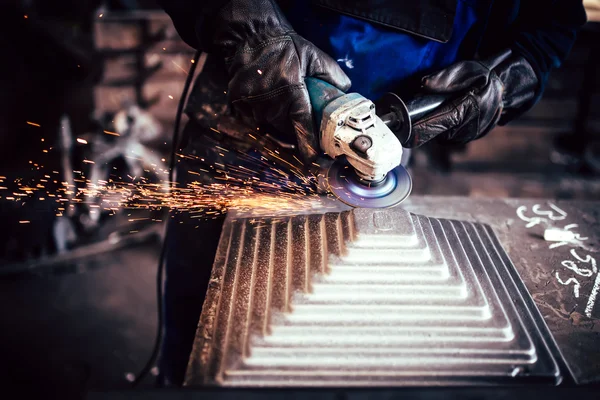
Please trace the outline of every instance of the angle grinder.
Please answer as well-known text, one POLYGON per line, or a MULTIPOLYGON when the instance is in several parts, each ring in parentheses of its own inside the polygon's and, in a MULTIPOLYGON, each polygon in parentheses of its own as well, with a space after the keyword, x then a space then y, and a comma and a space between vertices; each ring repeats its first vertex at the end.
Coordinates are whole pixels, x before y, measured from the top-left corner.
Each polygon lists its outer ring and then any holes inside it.
POLYGON ((445 102, 446 96, 432 95, 418 97, 405 104, 396 94, 390 93, 383 96, 378 102, 379 117, 376 112, 376 105, 370 100, 357 93, 344 93, 337 88, 319 79, 310 77, 305 79, 319 132, 321 147, 325 154, 334 159, 326 174, 326 184, 330 192, 343 202, 353 207, 380 208, 391 207, 398 204, 408 197, 412 188, 412 181, 408 172, 401 164, 403 146, 409 142, 412 124, 445 102))

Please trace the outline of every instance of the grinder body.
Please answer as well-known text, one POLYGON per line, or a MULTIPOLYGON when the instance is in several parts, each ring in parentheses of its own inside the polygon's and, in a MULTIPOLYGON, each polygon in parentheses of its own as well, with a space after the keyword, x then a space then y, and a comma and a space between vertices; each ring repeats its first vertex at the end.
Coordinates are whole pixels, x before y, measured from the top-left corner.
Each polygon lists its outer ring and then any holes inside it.
POLYGON ((376 115, 374 103, 357 93, 346 94, 328 83, 315 78, 307 78, 306 83, 315 115, 318 129, 321 148, 326 154, 334 159, 343 155, 356 172, 358 176, 366 182, 376 183, 382 181, 388 172, 399 165, 403 150, 399 141, 387 125, 376 115))
POLYGON ((403 152, 403 144, 409 140, 413 120, 420 118, 441 104, 445 98, 438 96, 429 96, 418 98, 406 104, 397 96, 391 93, 383 97, 377 107, 382 117, 376 114, 376 104, 357 93, 345 93, 333 86, 316 78, 305 78, 315 117, 315 122, 318 129, 321 149, 335 161, 328 173, 328 182, 330 191, 343 202, 356 207, 388 207, 398 204, 410 194, 412 183, 408 172, 400 165, 403 152))

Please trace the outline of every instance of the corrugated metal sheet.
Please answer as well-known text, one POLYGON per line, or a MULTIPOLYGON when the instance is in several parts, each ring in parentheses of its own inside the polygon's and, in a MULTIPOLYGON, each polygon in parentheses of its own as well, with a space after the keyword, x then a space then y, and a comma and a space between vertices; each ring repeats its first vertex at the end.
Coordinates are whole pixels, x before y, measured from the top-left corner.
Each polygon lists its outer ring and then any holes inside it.
POLYGON ((226 222, 188 371, 187 384, 207 383, 228 386, 340 386, 515 383, 525 380, 555 384, 560 381, 559 369, 543 338, 546 327, 536 325, 522 295, 514 280, 514 268, 489 227, 484 225, 416 216, 397 208, 388 210, 358 209, 346 212, 272 219, 243 219, 226 222))

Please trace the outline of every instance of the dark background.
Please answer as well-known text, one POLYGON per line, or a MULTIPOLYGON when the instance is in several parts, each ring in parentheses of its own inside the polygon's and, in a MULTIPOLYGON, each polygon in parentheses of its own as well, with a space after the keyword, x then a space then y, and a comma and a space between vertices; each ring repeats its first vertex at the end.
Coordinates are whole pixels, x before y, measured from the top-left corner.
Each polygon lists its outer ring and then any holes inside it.
MULTIPOLYGON (((3 230, 0 234, 0 312, 3 328, 0 338, 0 388, 16 388, 20 392, 66 398, 76 397, 89 388, 127 388, 132 375, 142 368, 151 350, 156 324, 154 282, 162 223, 131 224, 132 212, 122 211, 112 219, 104 218, 92 229, 82 229, 85 213, 70 216, 78 234, 70 251, 85 250, 90 244, 99 243, 103 246, 89 257, 47 265, 41 262, 59 254, 54 239, 56 205, 51 202, 7 202, 1 190, 0 209, 3 230), (111 232, 155 232, 117 250, 108 240, 111 232), (32 220, 31 224, 18 224, 22 220, 32 220)), ((9 0, 0 5, 0 175, 5 177, 1 185, 9 187, 16 178, 36 177, 39 173, 29 160, 62 172, 58 142, 62 115, 69 117, 74 137, 105 138, 104 130, 112 130, 113 114, 135 103, 151 115, 160 127, 161 137, 147 145, 162 156, 167 156, 176 109, 193 52, 177 36, 168 17, 151 1, 9 0), (41 152, 51 146, 55 148, 48 153, 41 152), (27 120, 41 126, 27 125, 27 120)), ((600 30, 591 17, 564 67, 554 72, 542 101, 524 117, 463 148, 440 148, 432 145, 415 153, 413 169, 414 194, 453 195, 476 197, 516 197, 600 200, 600 82, 599 76, 600 30)), ((73 165, 78 165, 87 150, 74 144, 73 165)), ((135 216, 162 218, 159 214, 134 212, 135 216)), ((152 377, 143 385, 152 386, 152 377)))

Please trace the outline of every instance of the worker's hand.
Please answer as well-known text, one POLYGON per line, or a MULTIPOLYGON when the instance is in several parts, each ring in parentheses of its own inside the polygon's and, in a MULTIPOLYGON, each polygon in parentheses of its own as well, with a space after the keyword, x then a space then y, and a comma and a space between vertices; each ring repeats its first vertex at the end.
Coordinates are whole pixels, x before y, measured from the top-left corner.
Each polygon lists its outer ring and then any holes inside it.
POLYGON ((435 74, 423 78, 423 90, 428 93, 447 94, 453 99, 413 125, 408 147, 417 147, 438 136, 449 142, 464 143, 484 136, 499 123, 504 124, 530 107, 539 88, 537 76, 529 63, 523 57, 512 54, 509 49, 487 60, 459 62, 435 74))
POLYGON ((232 0, 218 12, 217 20, 214 24, 216 30, 213 43, 216 49, 224 56, 229 75, 228 93, 235 113, 249 124, 269 124, 281 133, 288 136, 281 139, 285 141, 295 140, 305 161, 310 161, 316 157, 319 151, 318 134, 315 130, 311 105, 304 81, 305 77, 317 77, 345 91, 350 87, 350 80, 332 58, 296 33, 285 18, 274 0, 232 0))

